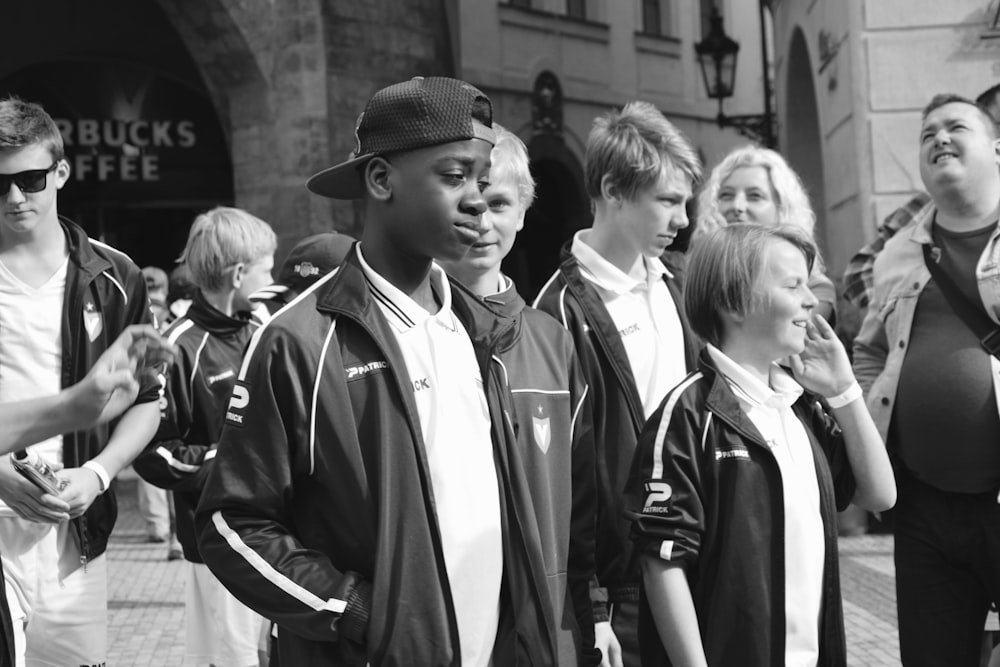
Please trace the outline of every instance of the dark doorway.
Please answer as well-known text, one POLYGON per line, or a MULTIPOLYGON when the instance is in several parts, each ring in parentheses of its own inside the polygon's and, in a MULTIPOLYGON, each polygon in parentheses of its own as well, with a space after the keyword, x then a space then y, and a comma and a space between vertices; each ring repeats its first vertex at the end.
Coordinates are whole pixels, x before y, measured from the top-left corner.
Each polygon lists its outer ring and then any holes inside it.
POLYGON ((800 177, 809 196, 816 218, 814 237, 825 257, 829 258, 832 250, 826 222, 826 211, 825 180, 822 155, 823 146, 814 76, 804 33, 797 28, 789 46, 786 90, 796 92, 788 97, 784 116, 787 135, 787 148, 784 152, 789 163, 800 177))
POLYGON ((559 139, 549 136, 539 136, 530 142, 531 170, 536 182, 536 196, 534 204, 527 212, 524 228, 518 235, 513 249, 504 261, 503 270, 515 283, 519 291, 530 303, 558 267, 560 250, 577 230, 589 227, 591 223, 589 203, 583 189, 583 174, 579 164, 559 139))
POLYGON ((71 0, 53 0, 33 8, 22 7, 4 22, 11 37, 0 49, 6 67, 0 68, 0 95, 14 94, 42 105, 57 122, 64 139, 72 176, 58 196, 58 211, 81 225, 91 236, 119 248, 141 266, 152 264, 169 270, 182 249, 193 217, 211 207, 234 202, 231 155, 223 128, 197 67, 156 0, 107 0, 82 10, 71 0))

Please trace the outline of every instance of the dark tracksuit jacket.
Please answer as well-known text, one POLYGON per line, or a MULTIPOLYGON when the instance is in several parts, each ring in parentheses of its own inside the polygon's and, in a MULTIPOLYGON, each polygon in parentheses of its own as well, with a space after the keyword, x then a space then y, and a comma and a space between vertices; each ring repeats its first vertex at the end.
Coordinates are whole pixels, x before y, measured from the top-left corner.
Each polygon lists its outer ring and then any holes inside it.
POLYGON ((522 454, 541 535, 547 580, 556 615, 559 665, 599 664, 602 656, 594 647, 594 625, 590 594, 590 583, 594 575, 594 543, 596 512, 596 494, 592 417, 588 391, 569 334, 550 316, 527 307, 512 283, 505 291, 483 298, 486 303, 515 321, 514 337, 498 352, 508 376, 514 403, 513 416, 518 445, 522 454))
MULTIPOLYGON (((698 618, 708 664, 714 667, 782 667, 785 663, 784 506, 781 474, 776 459, 723 377, 719 375, 706 351, 702 353, 698 368, 668 394, 641 434, 627 486, 625 502, 637 553, 678 563, 685 569, 698 618)), ((820 631, 820 667, 842 667, 847 663, 838 564, 836 512, 846 507, 857 488, 840 431, 814 395, 804 393, 792 408, 804 426, 812 445, 824 527, 825 555, 820 631)), ((643 665, 670 665, 643 594, 640 603, 639 636, 643 665)))
MULTIPOLYGON (((111 247, 88 238, 81 228, 67 219, 59 218, 68 242, 69 259, 63 308, 62 343, 62 386, 66 388, 82 380, 99 357, 128 325, 152 322, 145 282, 140 270, 127 256, 111 247)), ((117 502, 111 490, 98 496, 83 516, 73 521, 84 559, 92 559, 103 553, 117 517, 117 502)), ((63 435, 63 462, 65 467, 77 467, 94 457, 106 446, 115 422, 63 435)), ((154 378, 144 376, 136 402, 140 404, 157 400, 159 388, 154 378)))
MULTIPOLYGON (((82 380, 99 357, 128 325, 152 322, 145 282, 140 270, 126 255, 109 246, 89 238, 81 227, 61 216, 59 220, 67 241, 69 259, 63 304, 61 340, 62 347, 61 386, 67 388, 82 380)), ((103 554, 117 517, 117 503, 113 490, 109 490, 95 499, 84 515, 72 521, 73 533, 78 542, 84 562, 103 554)), ((77 467, 94 457, 105 447, 113 429, 113 423, 63 434, 63 462, 66 467, 77 467)), ((158 389, 155 379, 144 376, 135 404, 157 401, 158 389)), ((3 627, 7 648, 13 651, 13 640, 9 614, 5 598, 2 605, 3 627)))
MULTIPOLYGON (((597 459, 598 505, 598 531, 596 543, 596 573, 600 588, 594 591, 596 623, 608 620, 606 601, 614 601, 637 586, 640 574, 631 563, 632 543, 628 536, 629 526, 623 515, 622 496, 638 436, 645 422, 645 413, 626 352, 616 326, 593 285, 582 275, 580 266, 572 254, 570 241, 564 246, 559 269, 541 290, 534 303, 534 307, 553 316, 571 333, 592 398, 597 459)), ((668 252, 661 258, 674 277, 664 279, 676 307, 684 334, 685 358, 688 371, 695 368, 699 343, 690 329, 683 306, 682 294, 685 259, 682 254, 668 252)))
MULTIPOLYGON (((252 340, 233 395, 215 463, 205 487, 197 516, 201 555, 217 577, 239 600, 279 625, 279 656, 282 665, 459 665, 457 625, 450 594, 421 427, 406 364, 390 326, 373 299, 355 253, 339 269, 320 280, 263 326, 252 340)), ((453 309, 470 335, 483 379, 501 495, 504 560, 500 623, 493 659, 495 665, 549 665, 555 663, 554 616, 546 582, 544 553, 522 454, 515 441, 511 392, 497 352, 513 334, 513 322, 493 311, 459 285, 452 283, 453 309)))
POLYGON ((178 536, 186 560, 201 564, 194 525, 194 513, 221 434, 224 418, 248 342, 256 326, 247 319, 227 316, 207 302, 199 290, 186 314, 171 325, 163 334, 175 348, 176 358, 167 375, 159 429, 147 449, 132 465, 145 480, 159 487, 173 491, 178 536))

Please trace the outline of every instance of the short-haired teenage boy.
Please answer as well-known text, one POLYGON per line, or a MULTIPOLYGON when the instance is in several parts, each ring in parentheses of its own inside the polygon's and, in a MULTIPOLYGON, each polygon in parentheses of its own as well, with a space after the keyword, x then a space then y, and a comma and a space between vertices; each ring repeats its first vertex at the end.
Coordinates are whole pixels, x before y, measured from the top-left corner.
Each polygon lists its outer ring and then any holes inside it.
MULTIPOLYGON (((128 325, 150 322, 145 282, 137 266, 124 254, 88 238, 81 228, 57 214, 57 193, 71 176, 61 137, 53 120, 40 106, 14 98, 0 100, 0 330, 0 402, 48 396, 83 379, 99 357, 128 325)), ((157 386, 153 376, 145 378, 134 404, 116 422, 70 432, 31 445, 36 454, 65 468, 58 475, 69 482, 58 498, 45 494, 15 472, 7 459, 0 460, 0 546, 19 659, 46 664, 101 664, 107 660, 107 595, 105 547, 115 521, 116 503, 109 489, 111 479, 137 455, 155 431, 157 418, 157 386)))
POLYGON ((270 225, 239 208, 218 207, 196 217, 181 259, 188 265, 197 288, 190 308, 164 332, 170 344, 176 348, 176 362, 166 373, 159 430, 146 452, 135 461, 134 468, 142 478, 155 485, 172 491, 178 537, 187 563, 185 660, 188 664, 242 667, 258 664, 257 648, 263 620, 229 594, 201 561, 194 524, 194 512, 214 456, 230 397, 245 351, 256 325, 250 320, 250 294, 270 283, 277 238, 270 225))
POLYGON ((278 624, 279 658, 284 665, 408 664, 417 665, 554 664, 554 617, 548 595, 541 542, 523 458, 514 440, 511 393, 498 353, 513 334, 513 324, 445 275, 435 260, 459 260, 480 238, 493 137, 490 99, 471 85, 450 78, 418 78, 381 89, 371 98, 358 122, 355 158, 314 175, 306 184, 315 193, 335 199, 364 198, 365 231, 347 260, 280 311, 254 336, 231 401, 217 458, 198 511, 201 551, 207 563, 238 598, 278 624))
POLYGON ((537 296, 534 306, 554 316, 571 332, 593 399, 599 503, 596 561, 595 614, 597 640, 608 665, 638 665, 636 629, 639 571, 629 565, 632 547, 622 509, 622 494, 638 434, 666 392, 694 367, 698 343, 688 330, 681 300, 684 257, 667 251, 678 231, 689 225, 685 207, 701 169, 695 150, 662 113, 649 103, 633 101, 620 110, 597 117, 587 141, 585 169, 587 190, 594 206, 593 228, 579 232, 563 250, 561 266, 537 296))
POLYGON ((881 511, 895 504, 895 484, 885 448, 864 403, 844 347, 827 322, 812 312, 818 302, 807 286, 816 246, 798 227, 749 224, 725 226, 707 237, 693 250, 684 298, 693 330, 709 343, 699 358, 699 368, 668 393, 641 433, 626 490, 626 504, 643 576, 640 631, 643 664, 760 667, 774 665, 844 666, 846 655, 838 573, 836 511, 852 501, 867 509, 881 511), (777 365, 787 359, 791 370, 777 365))
POLYGON ((525 464, 544 549, 546 574, 557 622, 558 665, 599 664, 600 656, 594 647, 593 616, 589 590, 594 573, 594 541, 596 497, 593 434, 588 393, 570 336, 552 317, 526 306, 511 280, 501 272, 501 263, 511 249, 533 199, 535 189, 526 148, 517 136, 494 122, 497 141, 491 153, 490 184, 484 192, 487 204, 480 237, 463 259, 441 262, 445 270, 493 307, 516 321, 515 337, 497 353, 506 370, 513 395, 515 428, 525 464))

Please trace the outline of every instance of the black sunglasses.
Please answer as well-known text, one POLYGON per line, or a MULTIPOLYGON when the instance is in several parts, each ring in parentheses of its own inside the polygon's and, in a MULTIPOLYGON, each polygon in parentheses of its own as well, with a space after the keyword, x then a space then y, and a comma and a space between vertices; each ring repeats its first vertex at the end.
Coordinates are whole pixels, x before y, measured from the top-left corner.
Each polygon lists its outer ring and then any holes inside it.
POLYGON ((48 173, 56 169, 59 163, 57 160, 53 165, 46 169, 27 170, 13 174, 0 174, 0 195, 5 196, 10 192, 11 183, 15 184, 22 193, 36 193, 45 189, 47 184, 47 177, 48 173))

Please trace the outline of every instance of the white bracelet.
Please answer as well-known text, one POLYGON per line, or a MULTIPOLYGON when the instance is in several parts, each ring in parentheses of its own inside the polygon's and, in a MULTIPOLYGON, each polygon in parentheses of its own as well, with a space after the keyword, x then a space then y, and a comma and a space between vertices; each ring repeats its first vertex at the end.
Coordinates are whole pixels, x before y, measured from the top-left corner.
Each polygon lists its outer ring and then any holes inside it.
POLYGON ((107 491, 110 487, 111 479, 106 469, 99 463, 94 460, 89 460, 80 467, 93 471, 98 477, 101 485, 100 492, 103 493, 107 491))
POLYGON ((843 407, 855 401, 863 396, 863 390, 856 380, 846 390, 841 393, 831 397, 826 398, 826 402, 831 409, 835 409, 843 407))

